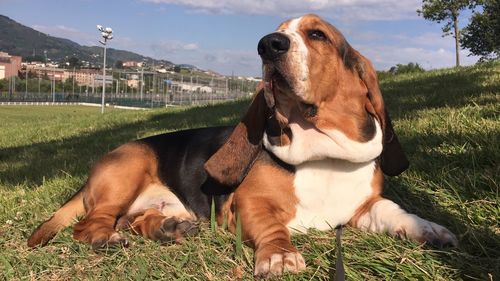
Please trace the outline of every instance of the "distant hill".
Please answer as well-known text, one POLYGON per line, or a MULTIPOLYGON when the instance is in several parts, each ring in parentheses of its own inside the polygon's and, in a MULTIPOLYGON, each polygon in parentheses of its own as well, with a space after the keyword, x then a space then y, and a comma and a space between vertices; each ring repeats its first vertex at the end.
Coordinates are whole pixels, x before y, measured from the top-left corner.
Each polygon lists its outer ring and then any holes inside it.
MULTIPOLYGON (((45 50, 47 57, 53 61, 63 61, 67 58, 75 56, 81 61, 88 61, 95 65, 102 65, 102 47, 96 46, 83 46, 70 40, 51 36, 21 24, 5 16, 0 15, 0 51, 7 52, 12 55, 16 55, 24 57, 32 56, 35 49, 37 55, 42 55, 45 50)), ((138 61, 145 60, 150 62, 154 61, 151 57, 146 57, 136 53, 128 51, 108 48, 107 55, 107 61, 108 65, 113 65, 117 60, 126 61, 138 61)), ((164 60, 154 60, 155 64, 159 64, 172 65, 172 62, 164 60)))

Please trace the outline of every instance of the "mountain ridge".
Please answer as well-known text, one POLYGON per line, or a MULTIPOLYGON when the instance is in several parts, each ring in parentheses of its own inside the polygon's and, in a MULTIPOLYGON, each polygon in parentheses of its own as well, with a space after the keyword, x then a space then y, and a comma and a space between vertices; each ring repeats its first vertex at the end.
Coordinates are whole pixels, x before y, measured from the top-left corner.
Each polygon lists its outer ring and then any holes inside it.
MULTIPOLYGON (((6 52, 12 55, 22 56, 24 58, 34 55, 34 53, 43 57, 45 52, 48 59, 54 61, 63 62, 71 57, 75 57, 82 61, 87 61, 94 65, 102 65, 102 47, 96 46, 87 46, 81 45, 69 39, 52 36, 36 30, 30 27, 24 25, 4 15, 0 15, 0 51, 6 52)), ((167 60, 159 60, 130 51, 111 48, 107 48, 107 65, 113 65, 118 61, 140 61, 155 62, 155 64, 173 65, 175 64, 167 60)))

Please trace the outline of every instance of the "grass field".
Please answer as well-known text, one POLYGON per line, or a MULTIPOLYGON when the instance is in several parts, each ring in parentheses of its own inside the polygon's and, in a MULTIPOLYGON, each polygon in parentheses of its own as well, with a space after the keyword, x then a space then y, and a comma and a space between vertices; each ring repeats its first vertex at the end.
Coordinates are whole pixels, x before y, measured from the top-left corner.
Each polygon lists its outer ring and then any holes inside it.
MULTIPOLYGON (((161 246, 154 242, 130 235, 130 248, 111 249, 106 252, 93 252, 88 245, 73 241, 69 227, 44 248, 28 249, 26 239, 37 225, 52 214, 60 205, 83 184, 91 164, 109 150, 127 141, 163 132, 189 128, 236 123, 246 108, 248 100, 204 107, 138 111, 109 110, 103 117, 97 108, 75 107, 0 107, 0 280, 66 280, 70 279, 137 280, 151 279, 180 280, 215 280, 252 279, 253 255, 251 249, 245 247, 240 255, 235 254, 235 236, 220 228, 212 232, 207 222, 199 236, 191 238, 181 245, 161 246)), ((342 240, 347 280, 500 280, 500 201, 499 196, 500 164, 500 64, 484 65, 388 77, 380 83, 397 131, 411 163, 410 169, 401 176, 387 180, 385 195, 412 212, 446 226, 459 236, 460 246, 454 249, 437 249, 384 235, 366 233, 350 228, 345 229, 342 240)), ((332 276, 335 266, 335 236, 333 232, 312 231, 305 235, 293 236, 294 243, 305 257, 308 269, 300 275, 286 275, 283 280, 324 280, 332 276)))

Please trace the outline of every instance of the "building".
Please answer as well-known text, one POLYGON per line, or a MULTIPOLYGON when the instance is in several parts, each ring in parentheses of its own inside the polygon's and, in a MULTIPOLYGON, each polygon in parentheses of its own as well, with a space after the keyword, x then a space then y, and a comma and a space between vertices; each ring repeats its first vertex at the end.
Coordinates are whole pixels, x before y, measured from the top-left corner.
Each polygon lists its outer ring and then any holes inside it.
MULTIPOLYGON (((65 70, 64 73, 64 80, 71 79, 69 78, 74 78, 77 85, 80 86, 92 86, 95 84, 94 80, 96 79, 96 75, 99 75, 100 71, 99 71, 95 69, 79 69, 75 70, 65 70)), ((102 84, 102 76, 98 76, 101 82, 102 84)), ((107 81, 110 78, 106 77, 107 81)))
POLYGON ((18 76, 18 73, 21 69, 22 56, 12 56, 7 53, 3 52, 0 52, 0 79, 9 78, 13 76, 18 76))
POLYGON ((131 88, 137 88, 135 89, 139 88, 140 84, 140 80, 136 79, 131 79, 127 80, 127 86, 131 88))
POLYGON ((186 83, 180 82, 174 81, 176 82, 171 82, 171 87, 177 91, 188 92, 193 92, 208 93, 212 93, 213 89, 211 87, 202 85, 200 84, 186 83))
POLYGON ((126 68, 133 68, 142 67, 142 62, 132 61, 127 61, 123 62, 123 67, 126 68))
MULTIPOLYGON (((99 74, 95 74, 93 77, 93 80, 94 86, 98 87, 102 85, 103 83, 103 75, 99 74)), ((105 77, 105 81, 106 85, 113 85, 113 79, 112 75, 106 75, 105 77)))
POLYGON ((45 63, 41 62, 27 62, 22 64, 26 64, 22 66, 25 67, 27 72, 35 72, 35 69, 40 68, 47 67, 47 65, 45 63))
POLYGON ((126 83, 128 87, 133 88, 139 88, 140 84, 139 75, 135 74, 128 74, 127 76, 126 83))
MULTIPOLYGON (((78 86, 87 86, 91 87, 98 83, 93 80, 100 79, 102 84, 102 75, 98 79, 95 75, 99 75, 100 71, 96 69, 77 69, 73 70, 60 68, 41 66, 38 64, 27 64, 26 68, 30 76, 35 75, 38 77, 45 78, 49 80, 61 81, 65 81, 69 79, 74 78, 75 82, 78 86)), ((107 80, 111 79, 110 76, 107 75, 107 80)))
POLYGON ((63 81, 66 79, 65 76, 65 70, 60 68, 50 67, 34 67, 30 69, 29 70, 30 73, 34 73, 39 77, 45 77, 50 80, 63 81))

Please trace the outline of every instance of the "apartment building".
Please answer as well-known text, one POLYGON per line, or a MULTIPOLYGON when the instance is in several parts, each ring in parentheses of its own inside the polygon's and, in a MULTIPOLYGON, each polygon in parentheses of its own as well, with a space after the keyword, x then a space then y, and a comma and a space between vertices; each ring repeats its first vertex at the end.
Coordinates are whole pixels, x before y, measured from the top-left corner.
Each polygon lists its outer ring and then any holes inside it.
POLYGON ((9 78, 13 76, 18 76, 18 73, 21 69, 21 65, 22 57, 20 56, 12 56, 5 52, 0 52, 0 79, 9 78))

